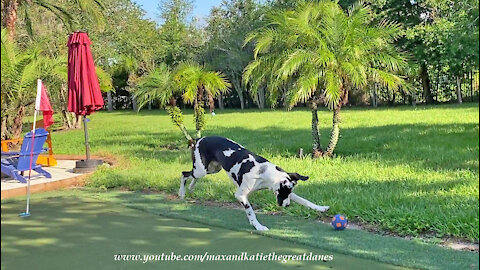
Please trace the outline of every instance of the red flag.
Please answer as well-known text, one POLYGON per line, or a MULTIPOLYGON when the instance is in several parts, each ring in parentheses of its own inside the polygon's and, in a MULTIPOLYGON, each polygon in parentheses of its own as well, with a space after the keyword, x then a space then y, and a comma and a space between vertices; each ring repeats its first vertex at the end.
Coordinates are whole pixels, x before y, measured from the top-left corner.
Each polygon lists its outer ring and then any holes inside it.
POLYGON ((46 129, 51 125, 54 123, 53 118, 53 110, 51 106, 50 102, 45 85, 41 81, 41 87, 39 90, 37 87, 37 93, 35 109, 43 112, 43 116, 44 128, 46 129))

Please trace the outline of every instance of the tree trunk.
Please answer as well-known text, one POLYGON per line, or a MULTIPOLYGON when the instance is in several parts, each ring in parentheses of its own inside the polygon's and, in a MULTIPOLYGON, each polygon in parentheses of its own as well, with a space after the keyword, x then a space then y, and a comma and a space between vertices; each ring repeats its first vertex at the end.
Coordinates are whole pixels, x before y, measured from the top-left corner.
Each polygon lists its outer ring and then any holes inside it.
POLYGON ((107 110, 111 112, 112 110, 113 112, 113 100, 111 91, 108 91, 107 94, 107 110))
POLYGON ((215 107, 215 104, 213 96, 209 93, 208 94, 208 98, 209 110, 210 114, 214 111, 215 107))
POLYGON ((132 107, 133 111, 138 111, 138 107, 135 96, 133 94, 131 95, 132 103, 132 107))
POLYGON ((4 117, 2 117, 1 122, 1 140, 3 140, 7 139, 7 123, 8 115, 4 115, 4 117))
POLYGON ((235 84, 234 82, 235 88, 236 92, 237 91, 240 101, 241 109, 244 110, 245 108, 245 102, 243 94, 243 91, 240 85, 236 79, 235 80, 235 84))
POLYGON ((474 98, 473 83, 473 73, 471 70, 469 75, 470 77, 470 87, 471 97, 471 101, 474 102, 474 98))
POLYGON ((341 104, 340 104, 335 107, 333 111, 332 128, 329 143, 325 152, 324 155, 329 157, 333 156, 333 153, 338 142, 340 131, 339 125, 340 123, 340 115, 341 104))
POLYGON ((420 68, 420 73, 422 84, 424 96, 427 104, 433 104, 434 102, 433 97, 431 91, 430 81, 426 64, 424 63, 423 62, 420 68))
POLYGON ((260 87, 260 89, 258 91, 258 104, 257 104, 259 109, 264 109, 265 107, 265 89, 264 87, 260 87))
POLYGON ((74 127, 70 118, 70 114, 68 111, 68 103, 66 97, 67 89, 65 83, 62 83, 60 87, 60 98, 62 106, 62 109, 63 126, 67 127, 67 129, 75 128, 74 127))
POLYGON ((219 109, 222 110, 224 109, 223 96, 223 94, 220 94, 218 98, 219 105, 219 109))
POLYGON ((340 117, 340 113, 341 107, 348 103, 348 90, 343 90, 343 94, 341 99, 338 105, 334 108, 333 112, 332 123, 332 127, 329 144, 328 144, 327 148, 323 154, 323 156, 325 156, 332 157, 335 149, 338 142, 340 132, 340 128, 339 125, 341 121, 340 117))
POLYGON ((6 2, 6 15, 4 19, 4 22, 8 31, 8 39, 9 41, 13 41, 15 36, 16 30, 17 13, 18 9, 18 1, 16 0, 11 0, 6 2))
POLYGON ((199 138, 201 137, 201 132, 204 127, 205 121, 204 113, 205 113, 203 106, 203 101, 204 89, 201 85, 198 89, 197 93, 197 97, 195 101, 194 108, 195 119, 196 127, 196 137, 199 138))
POLYGON ((171 97, 169 101, 169 105, 173 107, 175 107, 177 102, 175 98, 173 97, 171 97))
POLYGON ((63 108, 62 109, 62 114, 63 122, 63 126, 67 128, 68 129, 70 129, 74 127, 71 121, 69 112, 67 111, 63 108))
POLYGON ((13 139, 19 138, 22 132, 23 124, 23 120, 25 113, 25 107, 22 105, 20 105, 14 118, 12 128, 12 133, 13 139))
POLYGON ((232 75, 232 82, 234 86, 235 90, 237 93, 239 97, 240 101, 241 109, 243 110, 245 107, 245 102, 243 94, 243 90, 240 83, 238 77, 237 79, 237 75, 233 74, 232 75))
POLYGON ((460 105, 463 101, 462 100, 462 96, 461 81, 461 77, 459 76, 456 77, 457 91, 457 101, 460 105))
POLYGON ((438 93, 439 95, 439 86, 440 76, 440 72, 438 68, 437 69, 437 76, 435 84, 435 102, 439 103, 438 93))
POLYGON ((312 100, 311 104, 312 116, 312 156, 315 158, 320 157, 322 154, 322 149, 320 139, 320 133, 318 127, 319 123, 318 116, 318 106, 316 102, 312 100))
POLYGON ((378 106, 377 101, 377 85, 375 82, 374 86, 371 96, 372 101, 372 105, 373 107, 377 107, 378 106))
POLYGON ((73 121, 73 125, 75 129, 80 129, 81 127, 82 120, 82 116, 80 115, 76 115, 73 113, 71 113, 73 119, 74 119, 73 121))

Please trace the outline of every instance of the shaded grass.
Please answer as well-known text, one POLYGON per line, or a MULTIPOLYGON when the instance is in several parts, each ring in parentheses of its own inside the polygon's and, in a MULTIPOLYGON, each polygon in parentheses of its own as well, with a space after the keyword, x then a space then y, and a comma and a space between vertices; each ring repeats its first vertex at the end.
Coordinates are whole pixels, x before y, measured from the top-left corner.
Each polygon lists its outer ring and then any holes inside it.
MULTIPOLYGON (((243 252, 268 252, 272 250, 279 254, 306 252, 317 254, 334 254, 334 261, 326 263, 318 262, 311 264, 307 262, 286 265, 254 263, 248 264, 250 268, 277 269, 282 266, 289 267, 293 266, 308 269, 320 268, 347 269, 397 269, 389 265, 377 263, 372 260, 420 269, 478 269, 478 253, 457 251, 418 241, 411 241, 394 237, 385 237, 358 230, 335 231, 328 225, 314 221, 285 216, 258 215, 259 220, 271 229, 267 232, 254 232, 248 223, 243 210, 207 206, 166 199, 166 194, 133 192, 101 192, 91 190, 58 191, 32 195, 32 216, 27 219, 17 218, 17 213, 24 210, 24 197, 2 202, 2 259, 2 266, 18 267, 32 263, 50 270, 54 263, 59 269, 62 264, 70 263, 69 268, 97 268, 100 263, 103 269, 134 265, 124 263, 114 264, 111 258, 116 253, 138 253, 155 254, 172 251, 191 254, 216 253, 223 254, 243 252), (76 253, 75 260, 63 255, 76 253), (146 212, 133 211, 123 206, 146 212), (182 222, 177 219, 191 221, 196 223, 182 222), (239 232, 228 231, 217 227, 234 230, 239 232), (274 239, 270 239, 259 236, 260 234, 274 239), (178 220, 169 220, 163 217, 173 218, 178 220), (252 232, 247 234, 242 231, 252 232)), ((202 264, 202 268, 236 269, 238 265, 233 262, 224 264, 202 264)), ((138 264, 138 268, 166 267, 171 265, 161 262, 153 264, 138 264)), ((170 266, 176 269, 184 265, 178 263, 170 266)))
MULTIPOLYGON (((230 138, 268 159, 288 171, 309 175, 310 180, 296 187, 296 193, 322 205, 331 205, 329 215, 340 213, 346 214, 351 220, 371 224, 402 235, 430 234, 436 237, 455 236, 478 242, 479 221, 478 146, 479 133, 478 104, 422 107, 402 107, 381 109, 351 108, 342 111, 341 137, 336 152, 337 158, 326 160, 299 159, 294 157, 298 148, 311 149, 310 112, 306 110, 297 110, 290 112, 265 110, 229 111, 218 111, 215 117, 207 116, 207 128, 203 135, 218 135, 230 138)), ((121 157, 122 161, 117 168, 103 168, 94 174, 90 182, 92 186, 108 188, 122 186, 137 190, 148 188, 174 192, 178 189, 180 172, 191 168, 190 154, 181 133, 171 123, 164 111, 144 111, 137 113, 121 111, 110 113, 101 112, 93 115, 89 127, 91 148, 94 153, 107 153, 121 157)), ((205 200, 234 201, 234 187, 224 172, 200 180, 192 197, 205 200)), ((83 130, 53 133, 54 149, 56 153, 84 153, 83 130)), ((267 191, 261 191, 251 196, 251 202, 266 211, 278 210, 273 195, 267 191)), ((331 113, 322 110, 319 114, 322 143, 327 144, 331 113)), ((318 213, 294 205, 282 211, 290 215, 309 217, 318 217, 318 213)), ((185 118, 187 128, 193 131, 193 116, 188 111, 185 118)))

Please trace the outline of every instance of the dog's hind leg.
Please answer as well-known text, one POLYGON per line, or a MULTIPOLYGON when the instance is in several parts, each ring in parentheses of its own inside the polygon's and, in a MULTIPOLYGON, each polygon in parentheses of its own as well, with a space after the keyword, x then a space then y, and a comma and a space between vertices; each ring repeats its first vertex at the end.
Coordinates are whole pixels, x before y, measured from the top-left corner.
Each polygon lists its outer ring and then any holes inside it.
POLYGON ((237 198, 244 208, 248 219, 250 224, 254 226, 256 230, 263 231, 265 231, 270 230, 266 227, 259 223, 252 207, 248 200, 248 190, 244 189, 240 187, 235 194, 236 199, 237 198))
MULTIPOLYGON (((214 174, 219 172, 222 168, 220 164, 221 163, 215 162, 217 161, 213 161, 209 163, 206 174, 214 174)), ((193 190, 195 186, 198 179, 199 178, 194 177, 193 178, 188 188, 189 190, 189 192, 193 192, 193 190)), ((200 172, 198 173, 202 174, 204 173, 200 172)))
POLYGON ((197 180, 193 177, 193 171, 185 171, 183 172, 182 173, 180 184, 180 186, 178 194, 180 198, 180 199, 184 199, 185 195, 185 185, 187 180, 189 179, 193 179, 193 181, 197 180))
POLYGON ((194 178, 193 178, 189 185, 188 190, 189 188, 189 192, 193 192, 193 190, 198 179, 194 178))
POLYGON ((290 197, 293 201, 298 203, 302 205, 312 209, 320 212, 324 212, 328 210, 329 208, 329 206, 319 206, 297 195, 291 192, 290 197))

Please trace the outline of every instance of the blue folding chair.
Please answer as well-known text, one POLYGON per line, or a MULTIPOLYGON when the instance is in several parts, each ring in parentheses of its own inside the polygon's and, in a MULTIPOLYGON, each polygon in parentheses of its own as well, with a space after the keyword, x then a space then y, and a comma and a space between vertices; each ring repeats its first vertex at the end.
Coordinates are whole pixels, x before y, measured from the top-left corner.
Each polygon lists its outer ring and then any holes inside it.
POLYGON ((30 169, 30 164, 33 165, 31 169, 48 178, 51 178, 51 174, 44 170, 41 166, 36 164, 37 159, 40 153, 48 150, 42 147, 47 139, 48 131, 42 128, 35 129, 35 138, 33 138, 33 132, 30 132, 25 135, 20 152, 1 152, 1 172, 23 183, 27 183, 27 182, 22 173, 30 169), (30 156, 32 153, 32 160, 30 160, 30 156), (31 152, 33 147, 33 153, 31 152))

